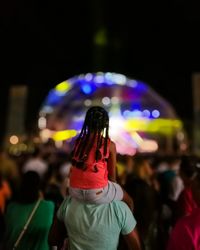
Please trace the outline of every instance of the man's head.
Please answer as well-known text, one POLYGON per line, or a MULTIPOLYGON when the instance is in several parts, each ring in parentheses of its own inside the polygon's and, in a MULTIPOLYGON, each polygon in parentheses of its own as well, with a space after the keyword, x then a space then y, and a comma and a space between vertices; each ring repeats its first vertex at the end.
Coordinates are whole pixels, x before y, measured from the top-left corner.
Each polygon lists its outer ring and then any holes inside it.
POLYGON ((40 178, 38 174, 36 172, 32 171, 27 171, 22 177, 21 188, 20 193, 20 197, 19 197, 21 202, 28 203, 34 202, 38 198, 39 194, 40 186, 40 178))
POLYGON ((142 157, 139 157, 134 160, 134 173, 139 177, 142 179, 147 180, 152 177, 153 173, 153 171, 150 165, 148 160, 142 157))
POLYGON ((193 197, 195 200, 199 208, 200 206, 200 170, 198 170, 196 175, 192 182, 192 189, 193 197))
POLYGON ((194 177, 197 171, 196 165, 196 161, 194 157, 184 156, 181 158, 180 171, 180 175, 182 179, 186 185, 190 183, 194 177))

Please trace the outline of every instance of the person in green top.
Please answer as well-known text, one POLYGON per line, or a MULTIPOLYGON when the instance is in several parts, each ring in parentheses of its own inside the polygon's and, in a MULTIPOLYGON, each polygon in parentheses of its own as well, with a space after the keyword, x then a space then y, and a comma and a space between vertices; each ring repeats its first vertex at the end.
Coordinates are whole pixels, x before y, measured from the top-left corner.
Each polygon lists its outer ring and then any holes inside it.
POLYGON ((141 249, 138 235, 136 229, 136 222, 131 211, 125 203, 121 201, 115 201, 105 204, 92 204, 81 202, 73 198, 69 197, 64 200, 59 209, 49 234, 49 243, 53 246, 57 246, 60 250, 62 245, 64 237, 68 236, 69 242, 69 250, 117 250, 120 233, 124 236, 126 242, 129 250, 139 250, 141 249))
MULTIPOLYGON (((33 209, 39 198, 40 179, 37 173, 30 171, 23 176, 20 194, 17 202, 13 202, 9 204, 6 212, 5 219, 6 229, 3 250, 12 250, 16 241, 19 236, 31 213, 33 209)), ((48 233, 53 220, 54 210, 54 204, 49 201, 41 200, 37 209, 27 229, 16 250, 49 250, 48 239, 48 233)))

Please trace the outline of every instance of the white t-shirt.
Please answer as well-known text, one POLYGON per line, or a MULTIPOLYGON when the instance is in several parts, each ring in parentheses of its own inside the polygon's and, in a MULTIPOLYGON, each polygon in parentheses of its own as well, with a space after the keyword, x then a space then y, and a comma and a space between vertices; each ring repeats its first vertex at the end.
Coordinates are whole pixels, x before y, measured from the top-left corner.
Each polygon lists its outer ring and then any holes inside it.
POLYGON ((170 186, 170 191, 169 198, 174 201, 177 201, 180 195, 184 188, 184 184, 183 181, 180 176, 176 175, 173 179, 170 186))

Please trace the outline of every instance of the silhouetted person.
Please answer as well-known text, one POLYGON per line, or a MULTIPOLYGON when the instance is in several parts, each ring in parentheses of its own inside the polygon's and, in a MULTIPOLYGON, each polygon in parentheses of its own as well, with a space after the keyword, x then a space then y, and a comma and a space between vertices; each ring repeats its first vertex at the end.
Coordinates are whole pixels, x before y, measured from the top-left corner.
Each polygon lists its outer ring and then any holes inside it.
POLYGON ((40 194, 40 178, 36 172, 30 171, 23 175, 20 193, 17 201, 10 203, 7 209, 5 218, 6 228, 5 241, 4 239, 5 245, 3 249, 11 250, 13 248, 29 217, 37 203, 38 206, 30 223, 26 231, 17 248, 17 250, 29 250, 27 249, 36 250, 49 250, 47 238, 49 229, 51 225, 53 218, 54 210, 54 206, 52 202, 41 199, 40 194))

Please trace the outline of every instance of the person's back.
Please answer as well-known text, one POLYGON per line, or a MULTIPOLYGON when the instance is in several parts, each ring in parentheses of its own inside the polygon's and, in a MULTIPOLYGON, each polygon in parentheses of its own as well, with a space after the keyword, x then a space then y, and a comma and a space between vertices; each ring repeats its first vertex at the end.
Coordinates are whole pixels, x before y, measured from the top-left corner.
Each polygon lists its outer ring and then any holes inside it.
POLYGON ((64 222, 68 234, 69 240, 70 250, 116 250, 118 245, 119 237, 120 233, 127 235, 132 232, 136 225, 136 222, 130 210, 124 202, 120 201, 114 201, 110 203, 98 205, 82 203, 72 198, 67 198, 63 203, 58 211, 57 218, 58 216, 58 220, 64 222))
MULTIPOLYGON (((41 200, 40 204, 33 217, 30 224, 17 249, 20 250, 29 250, 27 249, 36 250, 48 250, 49 248, 47 239, 49 230, 52 223, 54 211, 54 206, 52 202, 41 200)), ((15 202, 9 204, 6 214, 5 219, 6 226, 5 243, 6 244, 4 248, 9 250, 12 249, 15 243, 30 215, 34 207, 36 202, 26 204, 15 202)))
POLYGON ((176 220, 184 216, 189 215, 193 212, 193 210, 197 208, 197 205, 192 195, 191 187, 185 187, 181 194, 180 195, 177 201, 176 207, 175 218, 176 220))
POLYGON ((153 176, 153 171, 148 161, 144 158, 139 157, 134 159, 134 170, 133 174, 128 175, 126 183, 124 187, 125 189, 134 201, 134 214, 138 223, 138 230, 140 234, 144 241, 148 238, 151 231, 152 226, 155 225, 157 216, 158 199, 156 191, 153 186, 152 180, 153 176))
POLYGON ((30 171, 22 176, 20 191, 17 198, 17 201, 9 204, 7 208, 5 216, 5 220, 6 230, 4 244, 5 242, 4 250, 11 250, 17 242, 19 240, 17 250, 47 250, 49 249, 47 240, 48 232, 52 223, 54 211, 54 206, 52 202, 41 200, 40 191, 40 179, 39 175, 35 172, 30 171), (31 220, 26 229, 23 236, 20 241, 19 237, 30 218, 31 220), (33 214, 32 218, 30 216, 33 214))
POLYGON ((197 206, 196 202, 193 197, 192 190, 192 183, 197 173, 196 164, 196 159, 193 157, 187 156, 183 156, 181 160, 180 169, 180 176, 184 184, 184 188, 177 200, 176 205, 175 218, 176 220, 184 216, 189 215, 193 212, 193 210, 197 208, 197 206))
POLYGON ((168 250, 177 250, 175 249, 187 250, 191 249, 198 250, 200 249, 200 208, 196 208, 190 215, 184 217, 178 221, 171 235, 168 247, 168 250))
POLYGON ((191 184, 191 188, 193 197, 197 205, 197 208, 193 210, 191 214, 180 219, 176 224, 170 236, 168 247, 167 249, 170 250, 190 250, 188 249, 195 250, 199 250, 200 248, 200 173, 198 168, 197 172, 191 184))

